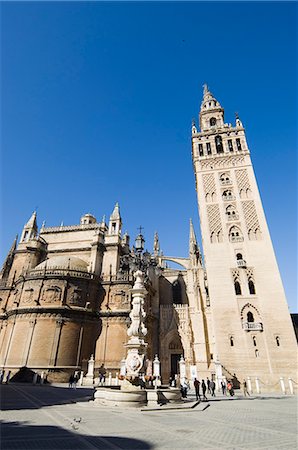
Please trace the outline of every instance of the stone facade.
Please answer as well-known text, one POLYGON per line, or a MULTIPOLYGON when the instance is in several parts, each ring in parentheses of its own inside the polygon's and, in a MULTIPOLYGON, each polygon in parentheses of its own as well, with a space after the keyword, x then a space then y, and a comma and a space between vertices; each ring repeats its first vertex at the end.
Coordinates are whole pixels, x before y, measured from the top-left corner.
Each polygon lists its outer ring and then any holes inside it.
MULTIPOLYGON (((188 258, 162 256, 156 234, 145 283, 146 295, 144 306, 146 317, 146 359, 153 361, 155 353, 159 355, 163 381, 178 373, 180 356, 184 355, 187 376, 196 373, 199 378, 221 377, 242 379, 248 377, 260 379, 267 390, 271 390, 281 376, 296 378, 296 342, 252 166, 243 126, 238 117, 235 126, 224 123, 224 110, 206 87, 200 114, 200 133, 193 122, 192 131, 192 151, 205 259, 206 263, 204 267, 192 223, 190 227, 188 258), (181 270, 167 268, 166 261, 179 263, 181 270)), ((127 234, 122 234, 122 220, 117 203, 108 222, 99 222, 90 214, 85 214, 78 225, 37 228, 36 212, 31 217, 23 229, 19 243, 15 240, 2 267, 0 282, 1 331, 0 336, 0 367, 16 372, 24 366, 39 372, 46 371, 49 380, 67 380, 70 373, 76 370, 86 370, 89 357, 94 354, 96 372, 102 366, 114 375, 120 372, 121 362, 125 356, 132 304, 131 291, 134 281, 131 262, 135 256, 135 250, 127 234)))

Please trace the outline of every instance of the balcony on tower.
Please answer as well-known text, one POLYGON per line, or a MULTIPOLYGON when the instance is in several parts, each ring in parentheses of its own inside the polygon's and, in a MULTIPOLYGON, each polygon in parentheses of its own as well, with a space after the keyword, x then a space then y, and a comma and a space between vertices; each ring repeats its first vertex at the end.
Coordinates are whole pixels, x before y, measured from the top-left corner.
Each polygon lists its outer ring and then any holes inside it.
POLYGON ((237 266, 241 268, 246 268, 247 265, 245 260, 241 259, 237 259, 237 266))
POLYGON ((231 190, 227 190, 223 192, 222 197, 224 201, 233 201, 235 200, 235 196, 233 194, 231 190))
POLYGON ((243 321, 242 326, 245 331, 263 331, 263 324, 260 322, 244 322, 243 321))

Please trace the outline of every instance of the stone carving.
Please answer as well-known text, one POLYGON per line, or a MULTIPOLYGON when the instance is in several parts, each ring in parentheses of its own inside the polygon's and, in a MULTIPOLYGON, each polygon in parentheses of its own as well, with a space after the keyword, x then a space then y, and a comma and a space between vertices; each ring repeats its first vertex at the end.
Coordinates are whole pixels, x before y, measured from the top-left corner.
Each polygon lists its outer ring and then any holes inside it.
POLYGON ((61 291, 60 287, 56 286, 52 285, 54 286, 49 286, 44 289, 42 297, 42 301, 46 303, 54 303, 60 301, 61 295, 61 291))
POLYGON ((28 287, 24 289, 22 297, 22 303, 31 303, 33 300, 34 289, 30 287, 28 287))

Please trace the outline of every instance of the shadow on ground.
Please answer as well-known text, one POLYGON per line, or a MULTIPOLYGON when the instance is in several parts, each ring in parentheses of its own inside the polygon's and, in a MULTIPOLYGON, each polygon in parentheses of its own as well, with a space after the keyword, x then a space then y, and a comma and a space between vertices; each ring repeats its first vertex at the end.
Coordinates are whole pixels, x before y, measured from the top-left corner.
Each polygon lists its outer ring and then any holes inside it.
POLYGON ((15 449, 22 450, 34 449, 43 450, 55 450, 78 449, 83 450, 93 448, 104 450, 119 448, 125 450, 148 450, 153 447, 146 442, 141 440, 115 436, 92 436, 80 434, 79 424, 76 424, 77 429, 73 431, 54 426, 37 426, 29 425, 25 422, 10 422, 0 421, 1 427, 1 450, 11 450, 15 449))
POLYGON ((76 403, 77 401, 86 402, 93 398, 94 388, 85 388, 73 389, 65 387, 59 387, 47 385, 40 386, 34 385, 19 385, 15 383, 12 385, 0 385, 0 392, 1 410, 3 411, 10 410, 37 409, 47 406, 49 406, 76 403))

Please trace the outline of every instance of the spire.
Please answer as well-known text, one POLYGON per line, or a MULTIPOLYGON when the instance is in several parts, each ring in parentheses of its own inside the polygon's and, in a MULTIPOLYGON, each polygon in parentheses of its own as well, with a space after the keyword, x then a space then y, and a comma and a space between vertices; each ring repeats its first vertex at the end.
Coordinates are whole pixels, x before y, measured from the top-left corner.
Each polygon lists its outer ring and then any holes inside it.
POLYGON ((38 212, 34 211, 31 216, 29 220, 26 224, 24 228, 31 228, 36 230, 37 232, 37 220, 36 222, 37 213, 38 212))
POLYGON ((189 254, 192 255, 196 254, 196 253, 198 249, 197 241, 193 225, 192 219, 190 219, 190 224, 189 241, 189 254))
POLYGON ((203 94, 203 98, 201 106, 201 112, 206 110, 215 109, 221 108, 221 106, 209 89, 207 85, 208 84, 204 84, 203 94))
POLYGON ((240 119, 238 112, 235 112, 236 123, 236 127, 243 127, 243 125, 240 119))
POLYGON ((202 265, 202 261, 200 249, 198 244, 197 241, 193 225, 192 219, 190 219, 190 223, 189 242, 189 256, 192 260, 192 258, 196 258, 196 260, 199 260, 202 265))
POLYGON ((159 233, 155 232, 154 237, 154 243, 153 248, 154 252, 154 256, 158 256, 160 251, 160 247, 158 234, 159 233))
POLYGON ((206 84, 204 84, 203 95, 203 99, 201 105, 199 118, 200 120, 200 125, 201 131, 209 130, 215 127, 219 128, 223 127, 224 123, 224 110, 220 104, 211 92, 206 84))
POLYGON ((27 223, 25 225, 23 229, 21 237, 20 242, 26 242, 35 237, 36 237, 38 230, 36 216, 37 218, 37 214, 36 211, 34 211, 31 216, 27 223))
POLYGON ((116 203, 114 209, 110 217, 110 220, 121 220, 120 211, 119 205, 117 201, 116 203))
POLYGON ((114 209, 110 217, 109 224, 109 234, 112 235, 117 235, 121 234, 121 229, 122 223, 118 201, 115 205, 114 209))
POLYGON ((1 280, 2 279, 8 278, 9 274, 13 261, 15 252, 17 245, 18 236, 17 234, 13 242, 5 260, 1 269, 0 276, 1 280))

